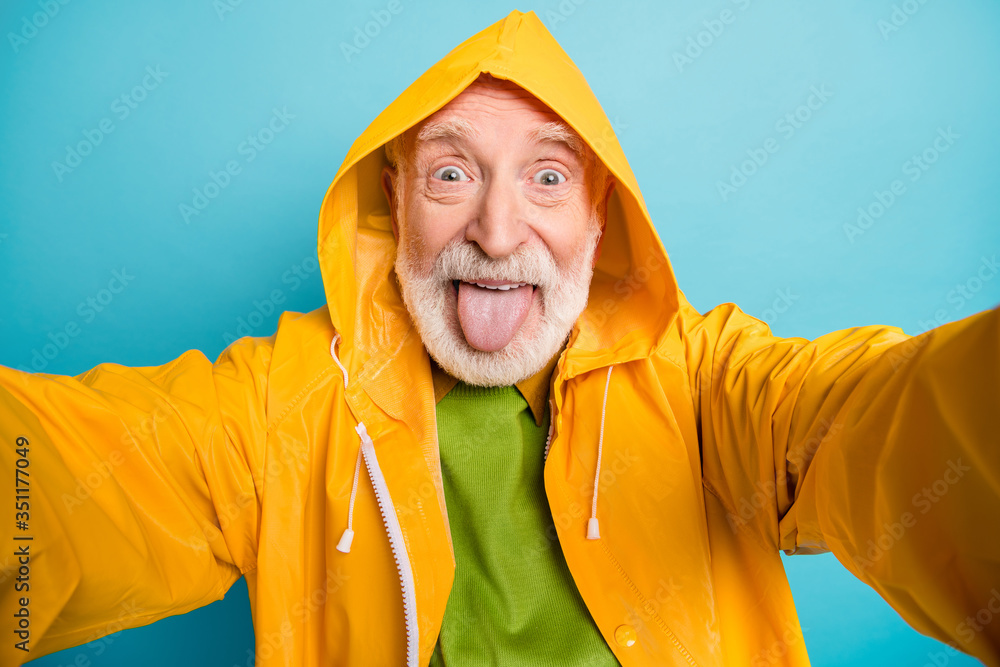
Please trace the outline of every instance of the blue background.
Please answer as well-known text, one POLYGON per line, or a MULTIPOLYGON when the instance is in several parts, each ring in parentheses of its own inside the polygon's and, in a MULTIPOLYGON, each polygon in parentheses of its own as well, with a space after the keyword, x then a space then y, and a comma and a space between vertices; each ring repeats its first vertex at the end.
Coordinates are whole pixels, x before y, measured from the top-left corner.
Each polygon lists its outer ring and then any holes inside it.
MULTIPOLYGON (((341 49, 388 3, 248 0, 238 3, 49 3, 59 11, 45 20, 44 2, 5 1, 1 7, 0 106, 0 364, 75 375, 104 360, 133 365, 160 365, 192 347, 216 357, 244 318, 255 335, 269 335, 278 320, 264 302, 280 289, 283 309, 307 311, 323 304, 321 278, 314 268, 316 219, 322 196, 352 140, 405 86, 460 41, 505 15, 512 6, 496 2, 419 4, 411 0, 355 54, 341 49), (242 170, 188 223, 178 210, 232 159, 242 170), (275 107, 295 116, 250 162, 239 145, 268 124, 275 107), (105 119, 115 128, 69 173, 52 167, 105 119), (100 311, 78 310, 122 269, 135 278, 100 311), (166 73, 123 118, 121 97, 143 82, 147 66, 166 73), (81 328, 63 349, 43 347, 70 321, 81 328)), ((594 0, 551 0, 517 7, 535 10, 581 68, 614 123, 684 290, 702 311, 727 300, 768 321, 777 334, 814 337, 830 330, 864 324, 893 324, 912 334, 1000 302, 1000 276, 977 282, 982 262, 1000 252, 997 109, 1000 104, 1000 5, 993 0, 795 2, 791 0, 601 3, 594 0), (722 198, 718 184, 771 137, 779 148, 734 192, 722 198), (898 178, 907 188, 860 236, 844 229, 898 178), (932 146, 940 128, 959 135, 917 181, 911 181, 904 163, 932 146), (833 93, 816 110, 802 111, 813 85, 833 93), (806 119, 791 137, 779 122, 796 109, 806 119)), ((941 645, 912 631, 878 596, 827 555, 785 559, 815 665, 929 665, 941 645)), ((34 665, 252 665, 253 637, 245 584, 241 581, 217 604, 39 660, 34 665)), ((979 664, 946 652, 947 665, 979 664)))

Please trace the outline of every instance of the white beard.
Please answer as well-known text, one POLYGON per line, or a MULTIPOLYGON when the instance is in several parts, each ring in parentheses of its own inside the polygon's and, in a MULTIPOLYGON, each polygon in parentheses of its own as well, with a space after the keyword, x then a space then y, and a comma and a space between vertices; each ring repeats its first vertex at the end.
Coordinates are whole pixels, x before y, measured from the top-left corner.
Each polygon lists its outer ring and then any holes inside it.
POLYGON ((447 373, 469 384, 483 386, 510 386, 539 372, 564 344, 578 318, 586 307, 593 270, 593 258, 600 235, 600 224, 595 211, 590 221, 588 232, 571 265, 560 271, 551 252, 542 244, 523 246, 507 257, 495 259, 484 253, 476 243, 460 240, 453 241, 444 248, 427 271, 421 268, 420 243, 401 234, 395 267, 405 304, 428 352, 447 373), (453 280, 473 282, 477 279, 529 283, 537 286, 528 316, 507 345, 496 352, 482 351, 471 346, 466 339, 458 317, 453 280))

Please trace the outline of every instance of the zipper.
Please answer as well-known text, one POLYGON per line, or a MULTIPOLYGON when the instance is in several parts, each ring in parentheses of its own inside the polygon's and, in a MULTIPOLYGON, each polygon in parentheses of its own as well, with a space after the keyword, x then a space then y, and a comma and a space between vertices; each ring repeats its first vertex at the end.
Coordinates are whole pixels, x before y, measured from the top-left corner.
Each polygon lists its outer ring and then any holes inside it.
POLYGON ((549 404, 549 426, 543 454, 543 461, 546 461, 548 456, 553 434, 555 421, 554 402, 550 397, 549 404))
POLYGON ((411 565, 404 543, 402 531, 391 498, 386 481, 379 466, 373 442, 363 423, 359 422, 356 430, 361 440, 361 450, 388 536, 399 576, 403 600, 405 625, 407 638, 407 667, 418 667, 419 659, 419 630, 416 611, 415 582, 411 565))

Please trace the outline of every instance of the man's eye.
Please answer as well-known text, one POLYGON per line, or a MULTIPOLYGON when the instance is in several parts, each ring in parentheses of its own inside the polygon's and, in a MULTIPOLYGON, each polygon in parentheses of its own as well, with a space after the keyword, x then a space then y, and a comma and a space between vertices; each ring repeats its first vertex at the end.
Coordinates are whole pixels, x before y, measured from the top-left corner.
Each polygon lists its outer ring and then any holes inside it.
POLYGON ((534 182, 545 185, 557 185, 563 183, 566 179, 564 175, 557 171, 552 169, 544 169, 534 176, 534 182))
POLYGON ((453 166, 446 166, 434 171, 433 178, 452 182, 461 181, 465 181, 469 180, 468 176, 460 168, 453 166))

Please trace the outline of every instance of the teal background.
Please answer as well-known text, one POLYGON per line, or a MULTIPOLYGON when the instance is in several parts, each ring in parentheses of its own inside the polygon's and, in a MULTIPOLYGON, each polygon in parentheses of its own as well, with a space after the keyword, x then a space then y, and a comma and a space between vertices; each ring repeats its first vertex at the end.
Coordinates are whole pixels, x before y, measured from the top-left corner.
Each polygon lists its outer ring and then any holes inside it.
MULTIPOLYGON (((353 139, 405 86, 459 42, 508 13, 508 3, 419 3, 406 0, 364 48, 347 58, 342 49, 388 2, 294 2, 104 3, 7 1, 0 5, 0 155, 0 363, 75 375, 104 360, 131 365, 163 364, 191 347, 216 357, 244 318, 255 336, 273 332, 279 310, 309 311, 324 303, 321 280, 315 268, 315 225, 321 198, 353 139), (198 216, 185 223, 178 209, 232 159, 241 169, 198 216), (58 176, 52 165, 105 118, 115 127, 73 171, 58 176), (251 162, 239 148, 248 135, 266 127, 275 107, 295 116, 251 162), (124 119, 116 99, 142 82, 147 65, 168 73, 124 119), (122 269, 134 278, 98 312, 85 305, 122 269), (70 321, 81 331, 50 359, 34 356, 70 321), (30 39, 11 39, 47 4, 59 9, 30 39), (282 303, 268 313, 276 289, 282 303)), ((1000 251, 997 109, 1000 104, 1000 5, 993 0, 795 2, 791 0, 602 3, 595 0, 557 0, 519 5, 536 11, 580 67, 612 119, 686 294, 702 311, 727 300, 767 320, 777 334, 813 337, 841 327, 892 323, 911 333, 991 307, 1000 302, 1000 275, 979 281, 977 270, 1000 251), (725 202, 716 184, 771 137, 780 148, 725 202), (843 228, 898 178, 907 189, 875 223, 851 241, 843 228), (904 163, 931 146, 940 127, 960 136, 915 183, 904 172, 904 163), (790 138, 776 124, 824 84, 832 94, 790 138), (904 5, 917 11, 891 33, 879 25, 904 5), (700 35, 705 46, 689 64, 675 61, 700 35), (707 26, 725 9, 734 20, 713 36, 707 26)), ((913 631, 874 593, 827 555, 785 559, 814 665, 977 665, 913 631)), ((214 605, 38 660, 33 665, 252 665, 253 634, 243 581, 214 605)))

